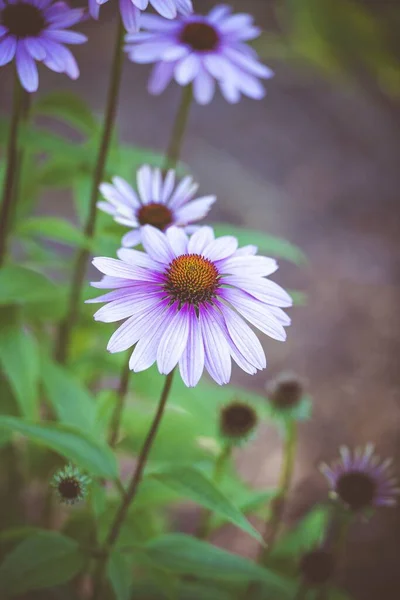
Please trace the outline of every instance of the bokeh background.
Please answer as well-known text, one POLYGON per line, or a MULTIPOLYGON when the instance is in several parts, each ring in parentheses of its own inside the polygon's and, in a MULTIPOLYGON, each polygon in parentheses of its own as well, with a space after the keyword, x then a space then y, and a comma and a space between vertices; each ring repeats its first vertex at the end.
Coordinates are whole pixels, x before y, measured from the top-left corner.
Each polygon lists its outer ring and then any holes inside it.
MULTIPOLYGON (((394 0, 230 0, 236 10, 252 13, 266 34, 255 44, 263 59, 277 72, 268 85, 268 96, 260 102, 245 99, 231 107, 218 95, 209 107, 193 106, 182 159, 190 166, 204 194, 217 193, 218 201, 209 218, 259 229, 286 238, 300 246, 309 258, 308 265, 299 269, 283 261, 277 279, 288 287, 302 289, 307 295, 307 304, 292 310, 293 323, 286 343, 266 342, 269 368, 253 378, 235 373, 236 382, 259 390, 282 369, 294 370, 306 379, 315 402, 312 421, 302 424, 293 491, 286 517, 289 525, 326 494, 325 482, 316 469, 320 461, 334 458, 341 444, 353 446, 373 441, 380 455, 392 455, 400 473, 399 311, 400 299, 399 254, 400 59, 400 4, 394 0)), ((349 539, 347 568, 341 575, 343 584, 358 600, 397 600, 400 596, 400 508, 379 512, 369 525, 354 525, 349 539)), ((145 93, 149 68, 126 61, 118 119, 119 132, 124 141, 164 151, 180 93, 175 83, 158 99, 145 93)), ((89 35, 89 43, 76 49, 82 77, 75 83, 45 70, 41 71, 41 91, 69 89, 83 96, 100 116, 104 105, 115 25, 115 6, 104 6, 100 23, 88 22, 81 28, 89 35)), ((282 451, 277 433, 266 427, 240 458, 241 469, 248 481, 261 486, 276 483, 282 451)), ((68 192, 58 191, 45 197, 39 211, 74 217, 68 192)), ((257 550, 249 538, 226 527, 215 541, 250 556, 257 550)), ((11 70, 3 67, 0 77, 0 109, 7 111, 11 97, 11 70)), ((190 508, 180 516, 181 526, 192 530, 197 515, 190 508)), ((203 12, 216 3, 210 0, 194 0, 197 9, 203 12)))

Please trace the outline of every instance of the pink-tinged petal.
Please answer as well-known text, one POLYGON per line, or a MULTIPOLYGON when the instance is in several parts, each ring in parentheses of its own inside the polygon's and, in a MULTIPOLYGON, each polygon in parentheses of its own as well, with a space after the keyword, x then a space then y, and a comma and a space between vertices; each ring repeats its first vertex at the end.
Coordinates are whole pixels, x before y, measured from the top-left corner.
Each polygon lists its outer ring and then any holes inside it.
POLYGON ((231 361, 231 356, 228 343, 225 338, 225 335, 218 322, 218 318, 215 315, 216 309, 200 306, 199 311, 201 328, 205 353, 205 366, 210 375, 218 384, 222 385, 228 383, 230 379, 232 366, 231 361))
POLYGON ((208 226, 203 226, 197 231, 193 234, 189 240, 188 247, 188 252, 192 254, 203 254, 204 249, 214 240, 214 233, 212 228, 208 226))
POLYGON ((137 185, 140 198, 143 204, 147 204, 152 202, 152 168, 148 165, 143 165, 137 172, 137 185))
POLYGON ((260 278, 243 276, 230 275, 228 283, 250 294, 262 302, 280 307, 290 307, 293 303, 292 299, 288 293, 279 285, 269 280, 260 278))
POLYGON ((100 281, 96 282, 91 282, 90 285, 95 288, 100 289, 104 289, 125 288, 130 287, 136 285, 143 282, 132 282, 131 280, 105 275, 100 281))
POLYGON ((38 72, 36 64, 26 48, 23 40, 20 40, 16 50, 16 65, 19 78, 22 86, 29 92, 35 92, 38 88, 39 79, 38 78, 38 72))
POLYGON ((147 283, 136 283, 132 285, 116 289, 101 296, 94 298, 86 300, 85 303, 88 304, 100 303, 109 302, 122 298, 128 295, 137 294, 138 296, 147 293, 155 292, 158 288, 154 284, 150 284, 146 282, 147 283))
POLYGON ((164 313, 153 319, 152 328, 138 342, 130 359, 129 365, 130 369, 136 372, 142 371, 150 367, 156 360, 158 347, 161 339, 164 333, 177 310, 177 305, 175 304, 166 309, 164 313))
POLYGON ((188 387, 192 387, 196 386, 200 379, 204 369, 204 363, 205 357, 203 341, 200 325, 197 317, 194 308, 190 307, 188 312, 189 328, 188 340, 184 351, 179 362, 180 373, 183 381, 188 387))
POLYGON ((13 36, 9 36, 4 39, 0 39, 0 66, 3 66, 7 64, 12 61, 15 55, 16 50, 17 46, 17 41, 13 36))
POLYGON ((165 264, 169 264, 175 257, 167 238, 166 235, 157 229, 149 225, 142 226, 142 244, 145 250, 154 261, 165 264))
POLYGON ((177 364, 181 357, 185 349, 188 339, 189 326, 188 311, 188 306, 183 306, 175 315, 171 320, 160 341, 157 352, 157 362, 158 368, 161 374, 169 374, 177 364))
POLYGON ((46 52, 45 48, 39 39, 35 38, 26 38, 24 41, 26 48, 32 57, 32 58, 36 60, 41 61, 46 57, 46 52))
POLYGON ((215 80, 204 68, 200 69, 193 82, 193 93, 196 100, 200 105, 205 105, 211 102, 214 95, 215 89, 215 80))
POLYGON ((199 220, 205 217, 216 200, 216 196, 206 196, 198 199, 194 201, 190 201, 181 208, 178 209, 176 213, 176 223, 184 225, 191 222, 199 220))
POLYGON ((159 62, 154 66, 148 82, 148 90, 150 94, 154 95, 158 95, 162 93, 166 88, 172 79, 174 74, 175 63, 163 62, 159 62))
POLYGON ((241 256, 254 255, 258 252, 258 247, 254 245, 247 245, 240 248, 235 252, 235 256, 241 256))
POLYGON ((121 177, 116 176, 112 178, 112 180, 114 185, 123 198, 127 198, 125 199, 130 202, 128 203, 135 208, 140 208, 141 204, 136 194, 131 185, 130 185, 121 177))
POLYGON ((286 341, 286 333, 282 325, 268 309, 268 306, 256 301, 242 291, 231 288, 225 288, 220 290, 220 296, 232 304, 237 311, 254 326, 267 335, 279 341, 286 341))
POLYGON ((173 19, 177 16, 177 12, 176 7, 174 0, 150 0, 153 7, 159 14, 167 19, 173 19))
MULTIPOLYGON (((218 262, 218 268, 221 273, 238 275, 239 277, 245 273, 246 277, 255 276, 268 276, 275 272, 278 268, 276 260, 274 259, 262 256, 239 256, 235 255, 218 262)), ((228 279, 226 283, 230 283, 228 279)))
POLYGON ((181 181, 175 190, 167 205, 175 210, 179 208, 188 201, 192 199, 198 188, 198 184, 193 183, 193 179, 189 176, 185 176, 181 181))
POLYGON ((100 257, 93 259, 92 263, 100 272, 110 276, 135 281, 159 281, 159 275, 142 268, 133 266, 116 259, 104 257, 100 257))
POLYGON ((140 314, 143 310, 147 310, 158 305, 161 299, 159 290, 158 292, 139 294, 135 293, 123 295, 124 297, 110 302, 98 310, 94 315, 94 320, 109 323, 123 320, 133 315, 140 314))
POLYGON ((161 197, 161 201, 166 204, 168 204, 168 201, 171 195, 174 188, 175 182, 175 172, 173 169, 169 169, 167 173, 164 180, 162 188, 161 197))
POLYGON ((222 236, 209 243, 203 250, 204 256, 210 260, 215 261, 221 260, 230 256, 237 250, 238 242, 236 238, 232 236, 222 236))
POLYGON ((169 243, 176 257, 187 253, 188 242, 188 238, 184 231, 180 228, 172 226, 167 229, 166 234, 169 243))
POLYGON ((199 56, 193 53, 194 54, 190 54, 183 59, 178 62, 175 68, 175 79, 180 85, 185 86, 191 82, 195 77, 198 73, 200 67, 201 69, 201 64, 199 56))
POLYGON ((143 268, 151 270, 161 271, 165 268, 151 258, 144 252, 136 250, 130 249, 126 249, 122 248, 117 251, 117 255, 120 260, 134 266, 143 268))
POLYGON ((252 75, 263 78, 267 79, 273 77, 274 73, 270 68, 249 56, 244 54, 236 49, 235 48, 227 47, 224 51, 225 56, 229 57, 233 62, 245 70, 252 75))
POLYGON ((227 327, 230 336, 235 345, 243 356, 254 366, 260 370, 266 368, 266 361, 265 354, 260 342, 255 334, 247 324, 243 320, 240 316, 229 307, 225 305, 219 305, 220 309, 227 327))
POLYGON ((165 312, 165 303, 158 302, 160 303, 156 307, 152 306, 140 313, 134 315, 126 320, 114 333, 111 337, 107 346, 107 350, 111 353, 114 353, 126 350, 136 344, 141 337, 147 334, 147 333, 152 327, 152 321, 165 312))
POLYGON ((139 27, 140 15, 140 11, 132 2, 132 0, 119 0, 120 11, 122 19, 125 29, 129 32, 134 32, 138 31, 139 27))
POLYGON ((141 243, 141 231, 142 230, 138 229, 129 232, 123 236, 121 242, 122 246, 126 248, 130 248, 135 246, 141 243))

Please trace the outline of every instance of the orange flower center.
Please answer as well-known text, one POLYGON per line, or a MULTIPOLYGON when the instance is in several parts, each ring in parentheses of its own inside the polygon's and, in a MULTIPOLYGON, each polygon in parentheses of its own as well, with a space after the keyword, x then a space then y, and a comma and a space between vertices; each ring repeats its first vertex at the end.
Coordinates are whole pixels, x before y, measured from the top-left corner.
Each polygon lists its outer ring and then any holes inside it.
POLYGON ((162 231, 166 229, 172 222, 173 218, 172 213, 166 205, 159 203, 153 202, 142 206, 139 210, 137 214, 138 222, 142 225, 148 224, 153 226, 162 231))
POLYGON ((198 254, 186 254, 175 258, 170 264, 166 272, 166 282, 164 288, 173 301, 178 300, 180 304, 187 303, 197 306, 202 303, 210 302, 215 295, 219 280, 219 274, 217 269, 211 261, 198 254))

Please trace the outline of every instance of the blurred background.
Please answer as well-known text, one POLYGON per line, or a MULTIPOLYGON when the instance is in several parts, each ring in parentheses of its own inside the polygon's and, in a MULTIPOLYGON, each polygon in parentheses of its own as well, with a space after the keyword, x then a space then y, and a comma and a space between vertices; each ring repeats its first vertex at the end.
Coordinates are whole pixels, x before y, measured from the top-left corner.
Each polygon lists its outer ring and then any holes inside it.
MULTIPOLYGON (((400 301, 399 244, 400 211, 398 206, 400 139, 400 6, 398 0, 230 0, 236 10, 252 13, 265 34, 254 44, 264 61, 276 72, 264 101, 244 100, 232 107, 217 95, 210 107, 193 106, 182 159, 190 166, 203 194, 216 193, 218 200, 209 220, 230 222, 285 237, 302 248, 310 262, 300 269, 282 261, 277 277, 280 284, 305 291, 308 303, 290 311, 293 321, 286 343, 265 342, 270 367, 253 378, 235 372, 237 383, 260 391, 275 374, 290 368, 306 379, 315 402, 312 420, 302 424, 293 492, 287 513, 287 523, 294 522, 327 493, 325 483, 317 468, 320 461, 335 458, 342 443, 351 446, 374 442, 380 455, 393 457, 400 473, 399 310, 400 301)), ((369 525, 354 525, 350 539, 346 572, 342 574, 342 584, 359 600, 397 600, 400 596, 399 542, 400 536, 400 508, 379 512, 369 525)), ((124 141, 164 151, 180 93, 175 83, 159 98, 149 96, 145 90, 150 68, 126 62, 118 119, 119 133, 124 141)), ((89 44, 75 48, 82 74, 77 83, 42 69, 40 92, 68 89, 83 96, 100 116, 104 105, 115 25, 115 2, 103 7, 100 23, 88 22, 81 28, 89 35, 89 44)), ((276 431, 265 428, 239 458, 243 475, 256 486, 276 483, 282 449, 276 431)), ((62 190, 47 195, 39 209, 49 214, 73 215, 69 194, 62 190)), ((256 551, 251 539, 227 527, 215 541, 250 556, 256 551)), ((11 69, 1 69, 0 109, 8 110, 11 94, 11 69)), ((204 13, 216 2, 209 0, 193 0, 197 10, 204 13)), ((182 513, 182 525, 192 529, 193 512, 182 513)))

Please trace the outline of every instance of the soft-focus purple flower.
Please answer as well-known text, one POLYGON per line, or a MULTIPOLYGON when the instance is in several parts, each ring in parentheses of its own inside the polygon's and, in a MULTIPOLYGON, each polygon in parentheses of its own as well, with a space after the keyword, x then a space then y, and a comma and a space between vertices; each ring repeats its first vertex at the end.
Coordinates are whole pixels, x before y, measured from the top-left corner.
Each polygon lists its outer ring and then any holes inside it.
POLYGON ((343 446, 340 450, 341 458, 330 466, 323 464, 320 469, 327 479, 332 489, 333 495, 341 500, 351 510, 357 512, 373 507, 396 505, 395 495, 400 494, 400 490, 397 486, 397 480, 392 478, 388 470, 392 460, 388 459, 382 462, 374 453, 374 448, 373 444, 367 444, 364 450, 358 449, 352 454, 348 448, 343 446))
POLYGON ((100 190, 107 202, 103 201, 98 202, 98 207, 113 216, 116 221, 133 229, 122 238, 122 246, 127 247, 137 246, 141 241, 141 230, 144 225, 149 224, 163 231, 172 225, 183 227, 187 233, 192 233, 199 227, 192 224, 205 217, 216 199, 214 195, 193 199, 198 187, 190 176, 185 177, 176 187, 175 180, 175 170, 169 170, 163 180, 160 169, 144 165, 137 171, 137 194, 126 181, 119 177, 113 177, 113 185, 106 183, 101 184, 100 190))
MULTIPOLYGON (((141 12, 145 10, 149 4, 161 15, 167 19, 174 19, 178 13, 185 14, 189 14, 193 11, 192 0, 119 0, 120 13, 125 29, 129 32, 138 32, 141 21, 141 12)), ((98 19, 101 5, 106 3, 109 0, 89 0, 89 12, 93 18, 98 19)))
POLYGON ((94 287, 114 290, 89 302, 107 302, 95 315, 96 320, 106 322, 126 321, 112 335, 107 348, 112 353, 126 350, 136 344, 129 363, 131 370, 138 372, 147 369, 156 361, 161 374, 167 374, 178 364, 183 381, 189 387, 197 385, 204 368, 219 385, 228 383, 231 376, 231 357, 246 373, 253 374, 266 367, 265 354, 256 334, 245 321, 275 339, 282 341, 286 339, 285 326, 290 324, 290 320, 280 307, 289 307, 292 303, 291 298, 280 286, 266 278, 278 269, 275 259, 255 255, 257 248, 249 245, 238 250, 237 238, 227 235, 214 240, 213 228, 201 227, 189 238, 181 228, 169 227, 165 233, 147 224, 142 229, 142 243, 146 252, 122 248, 118 252, 119 260, 110 258, 94 258, 93 263, 105 276, 100 282, 92 283, 94 287))
POLYGON ((155 15, 143 15, 142 24, 144 31, 126 36, 127 43, 126 50, 131 60, 138 63, 156 63, 149 81, 149 90, 153 95, 162 93, 173 78, 179 84, 185 86, 192 83, 195 98, 199 104, 207 104, 212 100, 217 82, 225 99, 232 104, 238 102, 242 94, 258 100, 266 94, 259 78, 269 79, 273 74, 270 69, 259 62, 257 53, 244 42, 258 37, 260 30, 253 23, 252 16, 243 13, 232 15, 230 6, 215 6, 207 16, 195 14, 181 17, 171 23, 155 15))
POLYGON ((18 75, 22 86, 29 92, 35 92, 38 88, 38 72, 35 60, 42 63, 55 72, 67 74, 70 78, 75 79, 79 77, 79 69, 71 51, 63 44, 81 44, 87 40, 86 35, 65 29, 83 20, 84 10, 79 8, 71 9, 65 2, 48 0, 0 0, 0 66, 7 64, 15 58, 18 75))

